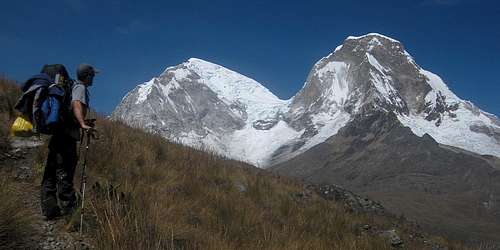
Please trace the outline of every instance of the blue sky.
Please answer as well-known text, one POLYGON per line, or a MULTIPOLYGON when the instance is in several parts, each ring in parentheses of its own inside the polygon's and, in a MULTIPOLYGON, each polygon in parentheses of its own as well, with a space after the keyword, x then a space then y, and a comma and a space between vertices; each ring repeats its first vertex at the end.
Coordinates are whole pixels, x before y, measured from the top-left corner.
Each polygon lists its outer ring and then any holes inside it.
POLYGON ((421 66, 441 76, 458 96, 471 101, 488 112, 500 115, 500 1, 462 0, 321 1, 230 1, 222 0, 200 1, 124 1, 120 0, 100 1, 89 0, 29 1, 4 1, 0 10, 0 73, 22 82, 41 69, 44 63, 63 63, 73 72, 80 62, 92 63, 103 71, 96 77, 92 92, 92 107, 108 115, 127 92, 135 86, 158 75, 168 66, 179 64, 191 57, 201 58, 222 65, 259 81, 281 98, 288 99, 301 88, 313 64, 322 57, 328 54, 348 36, 377 32, 400 40, 421 66))

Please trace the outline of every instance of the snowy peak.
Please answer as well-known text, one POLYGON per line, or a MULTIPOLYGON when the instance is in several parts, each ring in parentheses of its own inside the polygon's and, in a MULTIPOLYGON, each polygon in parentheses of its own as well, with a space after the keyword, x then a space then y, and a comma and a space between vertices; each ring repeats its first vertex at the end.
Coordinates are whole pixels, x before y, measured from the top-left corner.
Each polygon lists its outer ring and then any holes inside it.
POLYGON ((223 97, 232 99, 244 96, 249 97, 251 93, 261 94, 270 99, 274 100, 279 99, 261 84, 254 80, 222 66, 197 58, 190 58, 189 60, 179 65, 167 68, 159 77, 175 79, 173 80, 180 81, 187 79, 199 79, 201 84, 203 84, 215 91, 221 93, 223 97))
POLYGON ((482 111, 469 102, 463 101, 453 93, 439 76, 420 67, 406 50, 402 43, 394 39, 375 33, 355 37, 349 37, 331 53, 317 62, 311 71, 304 86, 291 101, 291 124, 296 128, 307 128, 310 133, 318 132, 318 126, 313 126, 315 117, 324 113, 328 114, 345 113, 351 116, 361 113, 371 113, 375 111, 393 112, 397 114, 403 124, 411 128, 414 133, 421 136, 427 133, 440 143, 458 147, 482 154, 489 154, 500 156, 500 128, 498 119, 492 115, 482 111))
POLYGON ((347 53, 360 59, 364 57, 368 53, 378 56, 382 57, 386 57, 390 56, 396 59, 401 56, 407 59, 413 60, 409 54, 405 49, 404 45, 400 42, 392 38, 376 33, 370 33, 365 35, 356 37, 352 36, 347 37, 344 41, 342 45, 336 48, 335 52, 342 50, 341 54, 347 53))
POLYGON ((360 36, 349 36, 344 40, 356 40, 365 39, 369 38, 370 40, 373 38, 379 38, 383 39, 388 40, 391 42, 396 43, 400 43, 399 41, 390 37, 377 33, 370 33, 360 36))
MULTIPOLYGON (((319 103, 333 103, 323 95, 333 89, 338 90, 343 89, 342 98, 336 101, 342 100, 343 104, 339 108, 351 113, 371 107, 377 107, 389 111, 394 111, 407 114, 411 111, 419 111, 423 109, 426 101, 422 99, 431 89, 424 75, 420 74, 420 69, 411 56, 404 48, 403 44, 396 40, 376 33, 371 33, 357 37, 349 37, 333 52, 316 63, 308 78, 304 87, 296 96, 294 107, 303 106, 305 97, 312 99, 320 99, 319 103), (349 70, 340 74, 335 73, 340 71, 331 66, 341 64, 349 70), (344 78, 344 84, 340 84, 336 76, 344 78), (341 87, 346 84, 346 88, 341 87)), ((339 102, 334 102, 338 106, 339 102)))
POLYGON ((247 104, 258 102, 263 102, 276 103, 282 101, 260 83, 250 78, 228 69, 219 65, 195 58, 191 58, 186 62, 182 64, 185 67, 199 76, 202 81, 201 82, 205 84, 222 97, 230 102, 237 101, 242 101, 247 104))
POLYGON ((301 107, 312 107, 313 112, 317 113, 323 110, 342 110, 352 114, 369 105, 374 106, 385 106, 395 108, 401 112, 407 109, 402 100, 401 89, 388 83, 392 74, 405 69, 404 67, 413 69, 413 79, 417 78, 418 73, 415 72, 417 67, 410 55, 405 51, 403 45, 394 39, 374 33, 358 37, 349 37, 330 54, 317 62, 314 66, 304 86, 293 99, 292 108, 296 110, 301 107))
MULTIPOLYGON (((368 77, 359 77, 363 73, 358 73, 355 81, 368 83, 375 87, 373 98, 367 103, 380 109, 397 113, 400 121, 406 126, 410 127, 414 133, 420 136, 428 134, 441 144, 449 145, 461 148, 481 154, 500 156, 500 124, 497 117, 480 110, 471 103, 461 99, 453 93, 442 79, 437 75, 420 67, 405 49, 402 43, 394 39, 378 34, 369 34, 359 37, 349 37, 337 51, 332 56, 334 60, 345 60, 355 65, 357 71, 368 73, 368 77)), ((360 99, 369 100, 370 95, 366 95, 360 99)))
POLYGON ((250 98, 254 94, 262 95, 268 99, 275 100, 279 99, 260 83, 250 78, 219 65, 196 58, 192 58, 182 64, 185 68, 199 76, 203 83, 226 98, 230 98, 235 99, 241 97, 245 97, 250 98))
POLYGON ((269 109, 273 110, 278 109, 280 110, 287 105, 287 101, 281 100, 272 93, 260 83, 250 78, 217 64, 196 58, 191 58, 187 61, 174 67, 169 67, 158 77, 138 86, 139 95, 136 101, 137 105, 146 100, 153 88, 158 88, 164 98, 169 99, 169 96, 177 90, 185 90, 185 85, 197 84, 199 87, 204 88, 214 93, 220 101, 229 106, 244 120, 249 119, 253 121, 257 120, 256 114, 262 110, 269 109))

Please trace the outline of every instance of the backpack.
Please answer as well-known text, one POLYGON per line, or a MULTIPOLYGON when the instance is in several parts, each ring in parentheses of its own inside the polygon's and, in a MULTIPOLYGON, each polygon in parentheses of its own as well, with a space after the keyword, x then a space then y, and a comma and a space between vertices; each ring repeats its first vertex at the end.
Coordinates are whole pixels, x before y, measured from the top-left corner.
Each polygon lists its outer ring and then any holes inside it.
MULTIPOLYGON (((41 73, 32 77, 26 81, 22 88, 23 93, 14 108, 23 115, 15 121, 23 119, 30 122, 32 126, 32 132, 36 134, 40 133, 45 134, 53 134, 60 129, 68 112, 70 95, 66 93, 70 93, 72 82, 66 69, 62 64, 54 64, 50 65, 46 65, 42 68, 41 73)), ((13 131, 16 131, 13 126, 13 131)))

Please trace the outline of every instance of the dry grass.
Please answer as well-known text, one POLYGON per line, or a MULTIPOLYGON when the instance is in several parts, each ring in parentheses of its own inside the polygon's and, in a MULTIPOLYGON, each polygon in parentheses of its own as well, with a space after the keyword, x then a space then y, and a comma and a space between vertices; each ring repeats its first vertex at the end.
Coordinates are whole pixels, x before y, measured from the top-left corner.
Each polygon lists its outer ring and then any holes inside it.
POLYGON ((24 190, 18 190, 12 182, 3 176, 0 180, 0 249, 26 249, 29 240, 34 231, 32 216, 24 203, 18 194, 24 190))
MULTIPOLYGON (((366 215, 359 215, 347 212, 341 204, 326 201, 313 194, 304 200, 296 197, 305 190, 302 184, 254 168, 245 164, 168 142, 161 138, 126 126, 120 123, 100 119, 98 124, 102 139, 92 142, 88 166, 92 176, 91 183, 99 183, 91 189, 91 200, 88 210, 92 211, 92 218, 88 218, 87 229, 94 229, 98 249, 390 249, 390 245, 381 237, 360 233, 360 225, 378 223, 380 227, 391 228, 394 222, 366 215)), ((408 249, 423 249, 424 245, 412 244, 408 249)))
POLYGON ((4 152, 8 150, 9 146, 9 139, 10 127, 12 123, 15 118, 15 114, 14 107, 21 92, 19 88, 14 81, 9 80, 1 75, 0 78, 0 139, 0 152, 4 152))
POLYGON ((99 230, 97 241, 102 249, 163 249, 167 248, 204 249, 332 249, 332 247, 339 249, 384 249, 388 246, 380 239, 367 236, 359 237, 352 232, 357 219, 348 217, 343 209, 314 197, 304 203, 295 201, 292 196, 303 191, 300 185, 254 170, 242 163, 231 161, 209 154, 166 142, 161 138, 132 129, 115 122, 101 121, 102 138, 93 145, 89 162, 94 176, 99 177, 100 183, 111 183, 118 188, 119 192, 109 192, 109 188, 94 189, 91 205, 99 230))

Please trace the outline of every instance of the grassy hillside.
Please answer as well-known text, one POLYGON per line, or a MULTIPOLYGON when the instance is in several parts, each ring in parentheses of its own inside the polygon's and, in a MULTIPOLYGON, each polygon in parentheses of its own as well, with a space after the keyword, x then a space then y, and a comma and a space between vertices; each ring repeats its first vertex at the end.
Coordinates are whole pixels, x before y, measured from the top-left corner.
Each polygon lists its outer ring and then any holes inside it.
POLYGON ((90 209, 94 215, 92 226, 97 228, 95 236, 100 249, 156 249, 175 248, 198 249, 333 249, 385 249, 389 246, 379 237, 357 235, 354 229, 360 225, 370 223, 369 218, 346 214, 342 207, 314 196, 306 200, 294 199, 295 195, 304 191, 302 186, 289 180, 273 176, 241 163, 166 142, 161 138, 125 126, 119 123, 100 120, 101 139, 93 144, 89 156, 92 183, 98 182, 90 192, 92 196, 90 209))
MULTIPOLYGON (((94 246, 99 249, 392 249, 387 240, 376 233, 363 232, 363 227, 397 230, 408 249, 430 249, 431 245, 413 239, 409 226, 394 219, 380 216, 354 213, 343 204, 325 200, 305 188, 304 184, 257 169, 242 163, 168 142, 158 136, 146 133, 119 123, 100 118, 97 124, 101 139, 91 142, 88 158, 89 183, 86 202, 85 234, 93 239, 94 246)), ((0 240, 2 236, 3 221, 9 218, 19 218, 18 224, 10 223, 21 232, 29 230, 29 220, 24 220, 15 214, 23 209, 6 209, 6 200, 18 204, 10 207, 22 207, 19 201, 0 193, 0 240)), ((47 151, 45 146, 38 151, 34 165, 43 165, 47 151)), ((78 225, 78 213, 68 223, 68 230, 74 230, 78 225)), ((462 249, 439 238, 431 239, 453 249, 462 249)), ((21 233, 16 236, 6 236, 8 240, 21 239, 25 236, 21 233)), ((10 90, 4 94, 8 96, 17 94, 19 90, 10 90)), ((79 171, 77 170, 75 187, 79 186, 79 171)), ((10 84, 1 81, 2 89, 10 84)), ((0 129, 5 133, 5 126, 0 129)), ((32 185, 38 185, 38 180, 32 185)))

